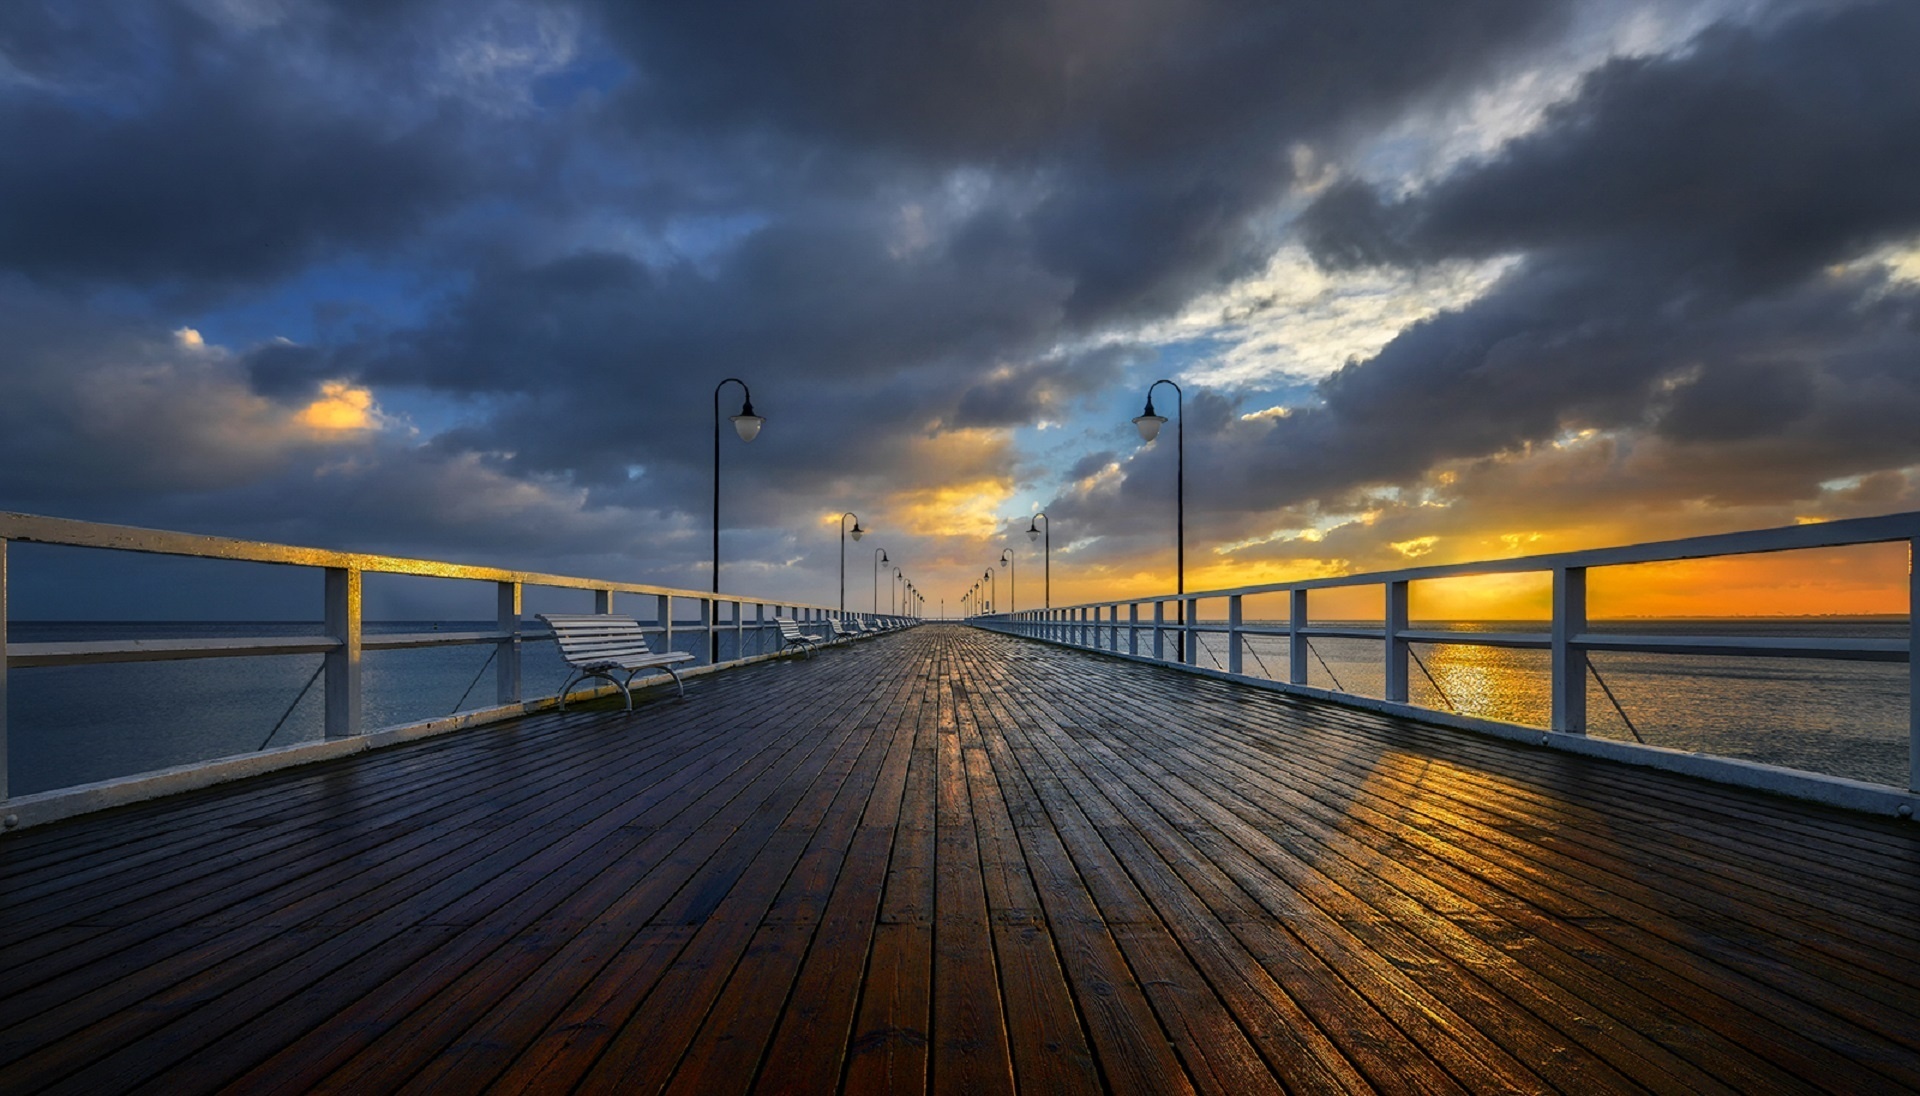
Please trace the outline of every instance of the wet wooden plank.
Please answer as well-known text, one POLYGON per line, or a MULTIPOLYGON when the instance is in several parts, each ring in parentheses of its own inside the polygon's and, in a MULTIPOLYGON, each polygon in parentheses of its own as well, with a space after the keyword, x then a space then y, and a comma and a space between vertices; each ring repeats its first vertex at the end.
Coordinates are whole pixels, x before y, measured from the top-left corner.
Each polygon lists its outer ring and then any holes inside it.
POLYGON ((1920 1089, 1920 839, 1915 828, 943 625, 701 679, 688 703, 548 714, 0 837, 0 912, 15 930, 0 950, 0 1089, 7 1091, 542 1091, 559 1084, 695 1091, 1455 1091, 1515 1087, 1576 1092, 1920 1089))

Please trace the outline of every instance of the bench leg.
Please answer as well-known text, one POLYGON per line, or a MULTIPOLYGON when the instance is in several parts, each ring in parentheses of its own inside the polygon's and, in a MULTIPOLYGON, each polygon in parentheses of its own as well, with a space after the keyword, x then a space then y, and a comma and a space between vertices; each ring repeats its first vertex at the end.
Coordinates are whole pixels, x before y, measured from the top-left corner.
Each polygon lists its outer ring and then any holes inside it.
POLYGON ((586 676, 575 671, 569 675, 558 694, 558 710, 562 712, 566 711, 566 698, 573 684, 582 679, 586 676))
MULTIPOLYGON (((622 686, 622 693, 626 700, 626 707, 629 712, 633 710, 631 687, 632 680, 640 674, 657 667, 643 667, 629 673, 625 682, 622 686)), ((670 665, 663 665, 656 668, 666 671, 674 681, 678 690, 678 697, 681 701, 686 699, 684 683, 677 670, 670 665)))

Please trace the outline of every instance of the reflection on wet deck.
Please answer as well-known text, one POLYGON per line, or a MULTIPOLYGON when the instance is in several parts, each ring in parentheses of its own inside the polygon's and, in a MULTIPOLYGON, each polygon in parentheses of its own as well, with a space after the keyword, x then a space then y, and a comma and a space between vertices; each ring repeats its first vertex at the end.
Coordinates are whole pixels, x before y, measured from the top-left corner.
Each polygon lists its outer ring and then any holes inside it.
POLYGON ((1535 750, 951 626, 930 626, 797 661, 757 665, 698 681, 688 703, 539 716, 9 835, 0 844, 7 945, 0 957, 0 1091, 563 1090, 1140 1091, 1888 1091, 1920 1088, 1920 830, 1555 752, 1535 750))

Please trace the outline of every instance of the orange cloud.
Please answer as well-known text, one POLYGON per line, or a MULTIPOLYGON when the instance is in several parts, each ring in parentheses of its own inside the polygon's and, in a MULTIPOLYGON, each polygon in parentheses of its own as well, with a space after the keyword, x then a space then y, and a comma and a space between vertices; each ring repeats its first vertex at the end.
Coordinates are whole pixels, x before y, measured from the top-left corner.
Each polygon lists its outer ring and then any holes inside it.
POLYGON ((297 422, 311 429, 322 432, 343 432, 373 429, 379 425, 379 414, 370 390, 340 381, 323 383, 321 395, 295 415, 297 422))

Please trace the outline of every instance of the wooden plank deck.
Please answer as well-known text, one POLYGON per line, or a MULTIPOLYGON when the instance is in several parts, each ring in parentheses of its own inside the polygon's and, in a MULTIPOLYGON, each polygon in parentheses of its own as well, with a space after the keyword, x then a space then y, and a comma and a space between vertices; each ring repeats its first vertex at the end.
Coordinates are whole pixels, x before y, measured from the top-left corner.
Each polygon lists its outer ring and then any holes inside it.
POLYGON ((538 716, 8 835, 0 841, 0 1088, 2 1092, 995 1092, 1846 1092, 1920 1091, 1920 829, 962 629, 940 626, 697 680, 688 702, 538 716))

